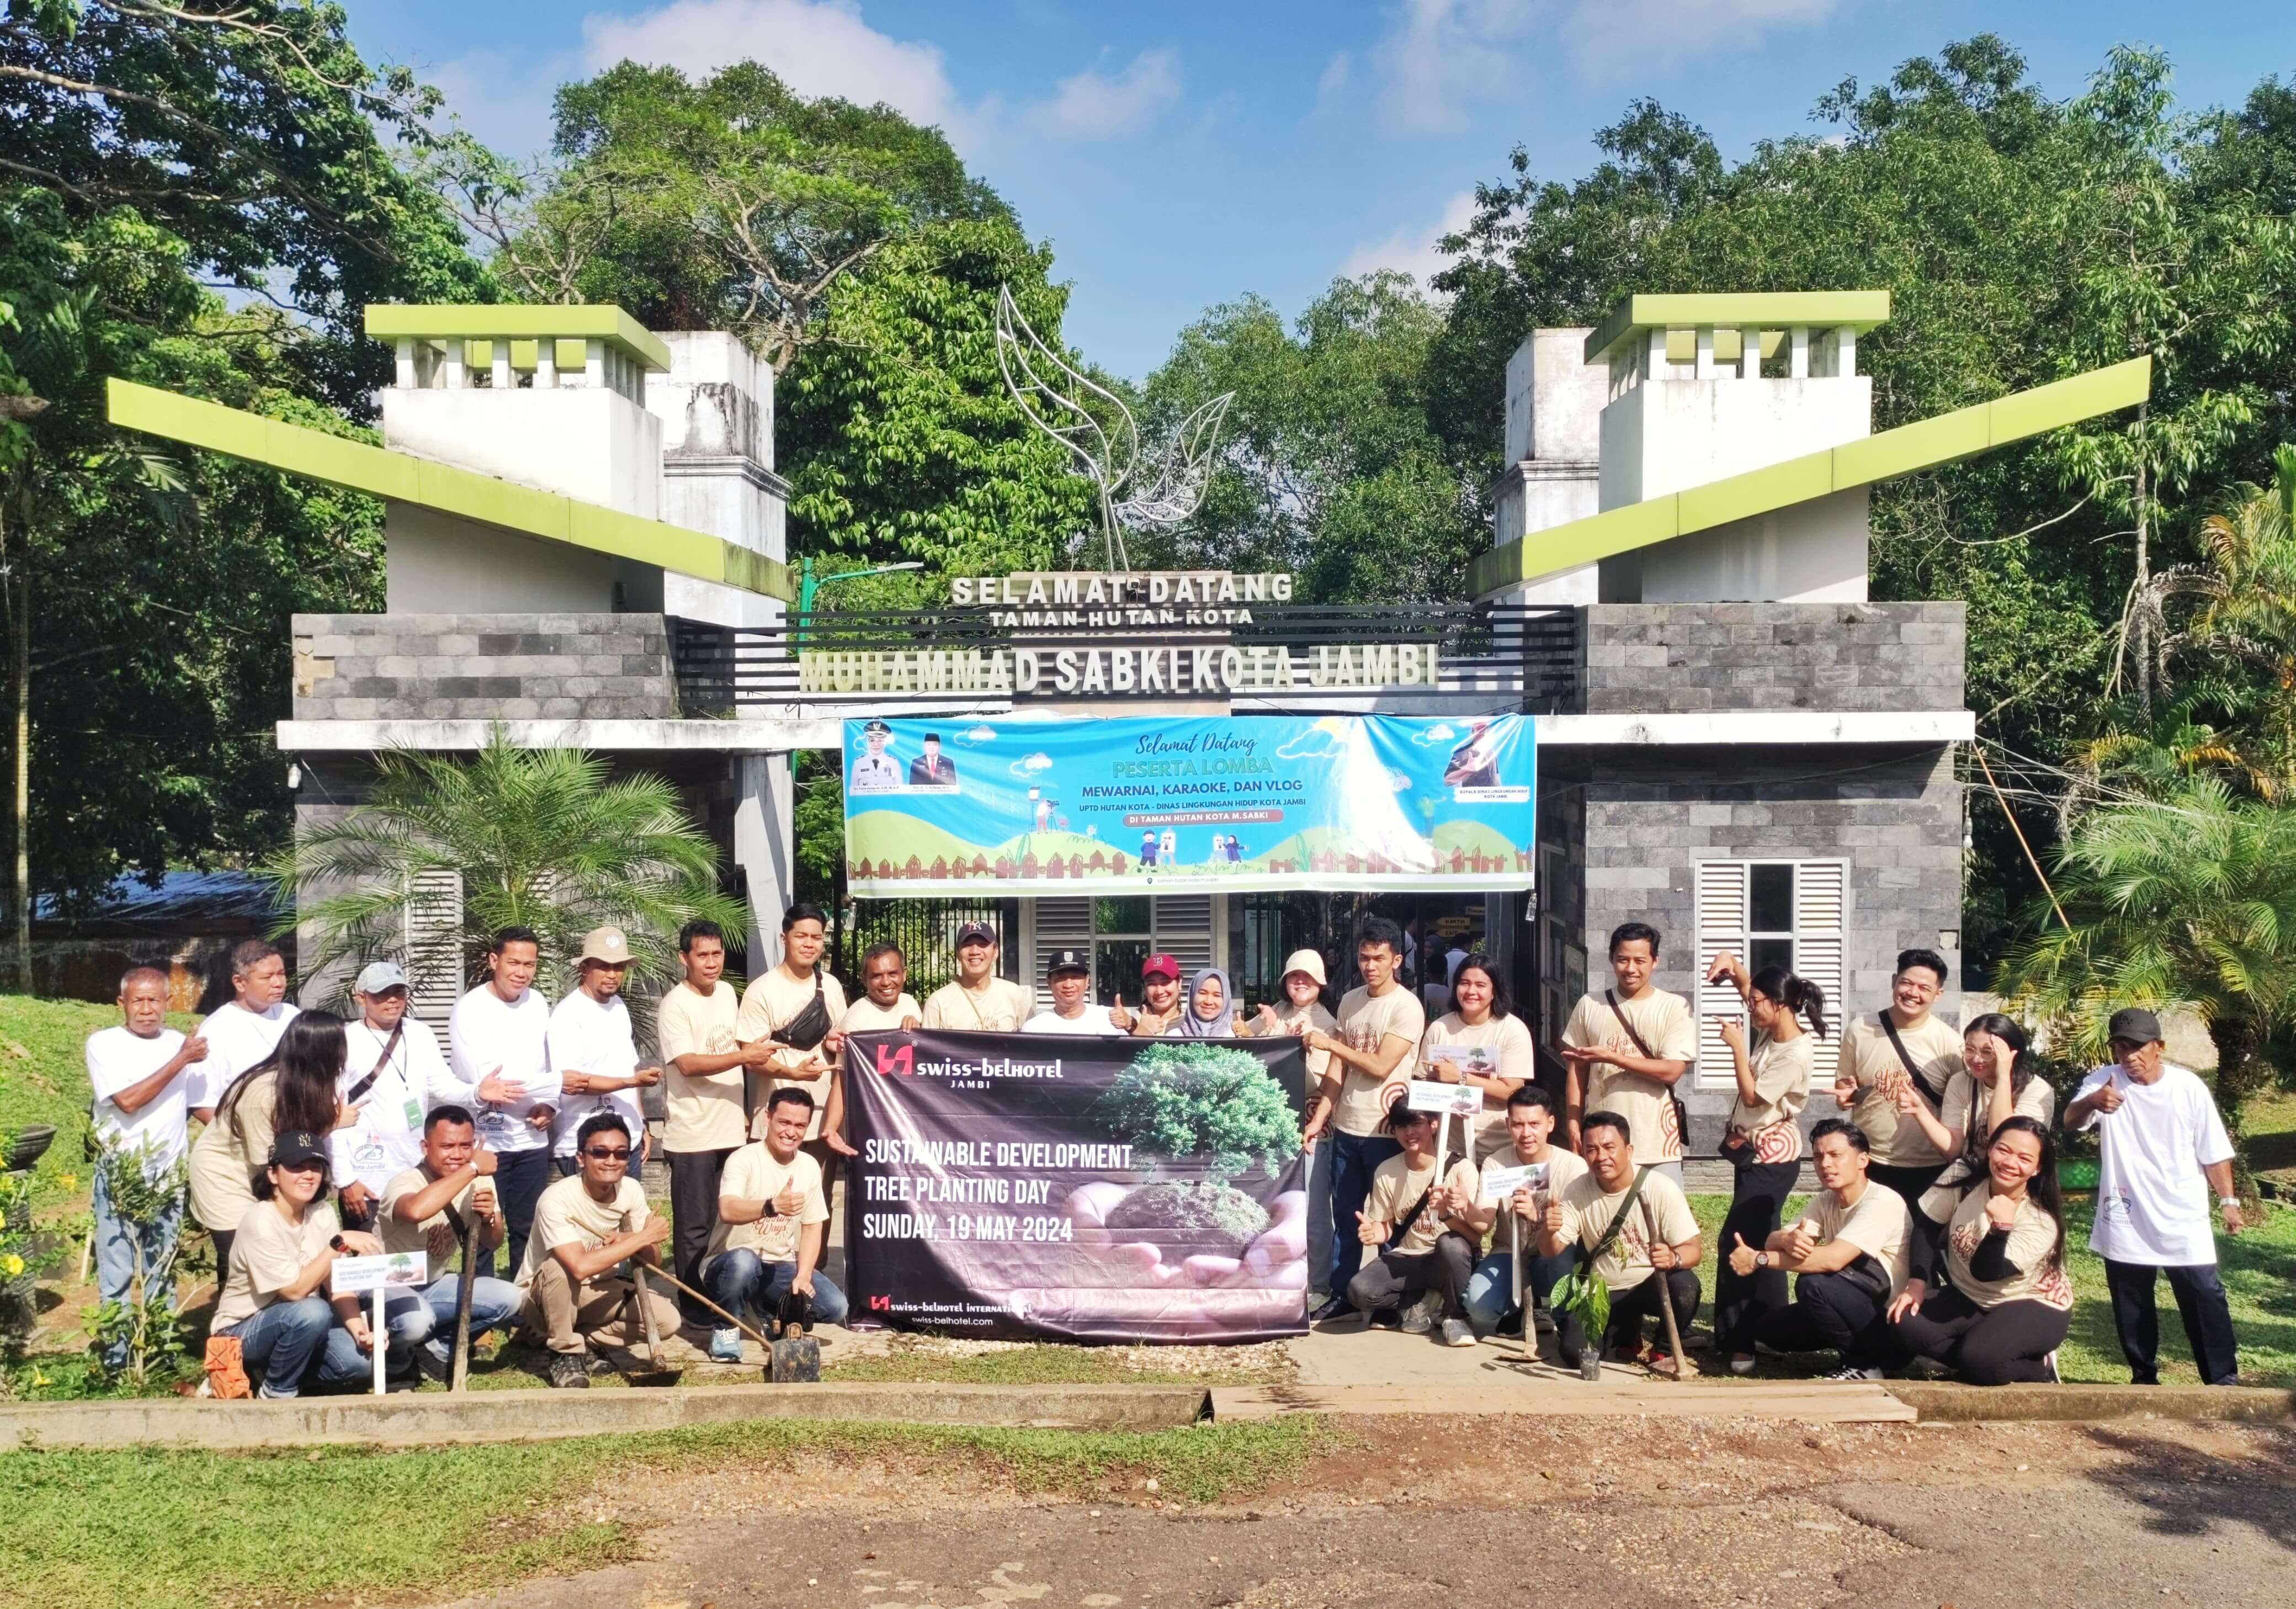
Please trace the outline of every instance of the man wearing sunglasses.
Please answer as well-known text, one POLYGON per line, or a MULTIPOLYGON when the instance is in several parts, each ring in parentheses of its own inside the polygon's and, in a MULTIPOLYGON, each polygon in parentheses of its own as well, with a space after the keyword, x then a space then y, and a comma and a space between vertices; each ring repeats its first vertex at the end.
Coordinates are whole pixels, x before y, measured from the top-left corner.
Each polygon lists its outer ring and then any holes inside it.
POLYGON ((618 1112, 605 1111, 586 1119, 577 1135, 578 1173, 554 1182, 542 1193, 516 1282, 524 1295, 522 1317, 527 1327, 543 1336, 553 1355, 548 1381, 556 1389, 587 1386, 594 1346, 630 1346, 645 1334, 645 1324, 635 1307, 641 1298, 651 1304, 656 1331, 674 1334, 681 1322, 676 1305, 653 1286, 640 1293, 620 1270, 626 1260, 660 1268, 660 1247, 670 1235, 670 1223, 651 1211, 640 1184, 629 1176, 632 1145, 627 1122, 618 1112))

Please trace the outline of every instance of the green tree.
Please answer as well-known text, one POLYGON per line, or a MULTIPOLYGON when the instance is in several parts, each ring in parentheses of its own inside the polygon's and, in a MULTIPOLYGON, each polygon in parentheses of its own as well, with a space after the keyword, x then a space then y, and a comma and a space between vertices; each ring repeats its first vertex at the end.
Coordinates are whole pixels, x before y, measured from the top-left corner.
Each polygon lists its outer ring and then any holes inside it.
POLYGON ((2000 987, 2026 1011, 2071 1025, 2075 1049, 2102 1060, 2105 1023, 2113 1009, 2128 1005, 2191 1010, 2203 1021, 2218 1052, 2215 1093, 2228 1129, 2241 1133, 2246 1104, 2272 1079, 2265 1047, 2288 1025, 2296 994, 2296 809, 2236 795, 2220 778, 2190 778, 2165 797, 2097 809, 2076 820, 2057 850, 2052 882, 2066 916, 2012 950, 2000 987))
POLYGON ((448 879, 460 887, 459 924, 439 940, 453 947, 456 987, 478 981, 493 933, 504 926, 527 925, 540 934, 543 966, 537 986, 554 995, 571 986, 581 937, 592 928, 611 924, 627 933, 638 975, 662 983, 677 976, 676 932, 687 919, 712 919, 737 943, 745 925, 743 907, 718 889, 718 850, 688 817, 672 784, 651 772, 611 776, 604 760, 579 751, 516 749, 499 730, 472 759, 398 751, 381 755, 371 800, 338 821, 308 828, 264 867, 290 908, 302 893, 312 896, 299 914, 306 976, 341 974, 351 962, 387 956, 422 969, 429 954, 409 956, 408 931, 437 932, 430 892, 448 879))
POLYGON ((1338 280, 1288 331, 1272 306, 1255 297, 1215 308, 1181 333, 1171 356, 1144 386, 1150 433, 1167 433, 1212 397, 1234 391, 1219 464, 1199 513, 1168 538, 1142 538, 1140 547, 1180 565, 1296 571, 1309 600, 1374 602, 1456 597, 1469 563, 1488 544, 1477 498, 1451 462, 1430 422, 1432 350, 1444 327, 1443 313, 1399 273, 1338 280))

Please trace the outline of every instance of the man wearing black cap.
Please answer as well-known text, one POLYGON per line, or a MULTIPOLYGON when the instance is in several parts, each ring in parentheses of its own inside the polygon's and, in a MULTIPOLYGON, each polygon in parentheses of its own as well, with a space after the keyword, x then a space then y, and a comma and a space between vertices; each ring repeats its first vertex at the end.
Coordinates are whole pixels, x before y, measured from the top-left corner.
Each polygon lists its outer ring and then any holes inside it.
POLYGON ((929 732, 923 738, 922 756, 911 763, 907 780, 912 786, 953 786, 958 781, 953 762, 941 752, 939 735, 929 732))
POLYGON ((931 1030, 1008 1032, 1018 1030, 1030 1013, 1029 991, 1018 983, 996 974, 1000 944, 995 929, 983 922, 968 922, 959 928, 957 938, 958 977, 931 995, 923 1006, 922 1025, 931 1030))
POLYGON ((1047 966, 1047 987, 1052 997, 1052 1009, 1033 1015, 1023 1024, 1023 1031, 1033 1034, 1115 1037, 1123 1032, 1111 1019, 1109 1008, 1089 1001, 1090 960, 1082 949, 1066 948, 1053 952, 1047 966))
POLYGON ((2203 1383, 2236 1384, 2238 1369, 2235 1342, 2209 1218, 2208 1191, 2212 1189, 2226 1235, 2238 1235, 2244 1226, 2233 1184, 2233 1148, 2208 1087, 2191 1071, 2166 1061, 2162 1030, 2152 1011, 2131 1006, 2114 1013, 2107 1029, 2113 1062, 2090 1071, 2063 1114, 2069 1133, 2095 1128, 2099 1132, 2100 1171, 2091 1246, 2104 1260, 2118 1336, 2136 1384, 2158 1383, 2156 1278, 2165 1271, 2203 1383))
POLYGON ((857 793, 897 790, 902 784, 898 762, 885 753, 891 729, 882 719, 872 719, 863 727, 865 753, 854 760, 848 780, 849 790, 857 793))

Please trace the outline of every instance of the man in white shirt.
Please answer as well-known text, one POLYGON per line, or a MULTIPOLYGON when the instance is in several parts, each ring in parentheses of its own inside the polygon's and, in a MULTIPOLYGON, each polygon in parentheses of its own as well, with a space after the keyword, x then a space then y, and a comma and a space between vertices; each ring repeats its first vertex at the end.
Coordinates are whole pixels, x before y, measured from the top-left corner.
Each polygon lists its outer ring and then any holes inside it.
MULTIPOLYGON (((119 1215, 111 1205, 111 1169, 140 1167, 146 1180, 166 1180, 186 1153, 189 1072, 208 1055, 207 1042, 164 1026, 168 976, 153 966, 131 968, 122 978, 118 1001, 123 1022, 89 1036, 85 1055, 94 1098, 93 1126, 98 1148, 112 1155, 96 1168, 93 1188, 94 1252, 100 1297, 106 1303, 125 1301, 137 1276, 163 1279, 176 1244, 184 1208, 180 1187, 158 1214, 140 1225, 119 1215)), ((124 1337, 105 1353, 106 1367, 116 1368, 127 1360, 124 1337)))
POLYGON ((1753 1345, 1792 1354, 1830 1347, 1840 1354, 1841 1367, 1828 1379, 1878 1381, 1883 1377, 1883 1363, 1899 1352, 1886 1314, 1907 1278, 1912 1222, 1906 1202, 1889 1186, 1869 1178, 1870 1144, 1860 1129, 1835 1117, 1816 1123, 1809 1135, 1813 1162, 1823 1190, 1809 1201, 1795 1222, 1771 1233, 1760 1247, 1749 1247, 1738 1235, 1721 1252, 1742 1278, 1775 1268, 1797 1276, 1792 1303, 1766 1309, 1757 1290, 1754 1313, 1747 1321, 1750 1350, 1731 1366, 1735 1373, 1751 1373, 1753 1345))
POLYGON ((996 930, 986 923, 970 922, 960 927, 957 936, 958 977, 934 992, 925 1002, 922 1022, 925 1028, 947 1030, 1010 1032, 1019 1030, 1030 1013, 1029 991, 1017 983, 996 974, 1000 946, 996 930))
MULTIPOLYGON (((539 1197, 551 1181, 550 1131, 561 1090, 548 1052, 549 1005, 529 985, 538 967, 539 938, 530 928, 513 926, 497 931, 488 949, 489 977, 457 1000, 450 1020, 449 1043, 453 1081, 467 1089, 467 1096, 455 1101, 478 1112, 480 1142, 498 1157, 496 1185, 509 1228, 508 1254, 512 1267, 520 1267, 539 1197)), ((479 1273, 491 1274, 490 1254, 479 1273)))
POLYGON ((2103 1259, 2119 1337, 2136 1384, 2157 1384, 2157 1277, 2167 1274, 2202 1380, 2208 1384, 2238 1383, 2236 1344, 2209 1219, 2208 1191, 2213 1190, 2226 1234, 2236 1236, 2245 1227, 2234 1186, 2232 1145, 2207 1086, 2191 1071, 2166 1061, 2162 1030, 2153 1012, 2131 1006, 2114 1013, 2108 1025, 2109 1045, 2116 1061, 2090 1071, 2063 1114, 2068 1132, 2099 1129, 2100 1174, 2090 1246, 2103 1259))
POLYGON ((562 1177, 578 1171, 575 1140, 583 1121, 601 1110, 620 1112, 633 1137, 632 1171, 641 1170, 646 1152, 646 1126, 639 1092, 661 1081, 660 1067, 640 1067, 628 1007, 620 994, 632 960, 627 935, 618 927, 603 926, 586 935, 578 960, 578 982, 551 1013, 547 1034, 550 1063, 560 1081, 562 1099, 553 1122, 553 1150, 556 1172, 562 1177))
MULTIPOLYGON (((219 1007, 200 1025, 199 1034, 209 1045, 209 1054, 186 1088, 191 1113, 203 1124, 211 1122, 217 1100, 234 1079, 270 1055, 288 1022, 299 1014, 299 1007, 284 1000, 288 979, 284 959, 275 945, 251 938, 234 948, 232 958, 233 1000, 219 1007)), ((230 1231, 235 1225, 206 1226, 230 1231)))
POLYGON ((1066 948, 1053 952, 1047 966, 1047 987, 1053 1001, 1052 1009, 1034 1014, 1023 1025, 1022 1031, 1032 1034, 1119 1037, 1124 1032, 1111 1021, 1110 1008, 1089 1001, 1090 964, 1088 956, 1082 949, 1066 948))
MULTIPOLYGON (((830 1211, 819 1166, 814 1157, 800 1149, 813 1113, 810 1096, 801 1088, 783 1087, 769 1096, 764 1137, 738 1150, 723 1172, 712 1252, 704 1274, 706 1293, 728 1313, 757 1317, 769 1339, 776 1335, 782 1306, 791 1294, 807 1299, 813 1320, 841 1325, 848 1312, 847 1298, 819 1268, 830 1211)), ((711 1335, 710 1356, 719 1362, 741 1362, 740 1331, 721 1322, 711 1335)))
POLYGON ((452 1079, 430 1027, 409 1015, 409 990, 404 970, 395 962, 376 960, 359 973, 353 990, 361 1015, 345 1023, 346 1058, 338 1083, 340 1104, 357 1113, 350 1123, 330 1133, 331 1169, 343 1224, 357 1229, 375 1229, 379 1202, 392 1179, 422 1160, 423 1120, 430 1106, 457 1098, 461 1088, 452 1079))
POLYGON ((865 753, 853 761, 847 789, 853 792, 875 792, 898 790, 903 784, 903 774, 898 762, 885 752, 891 729, 882 719, 872 719, 864 727, 865 753))

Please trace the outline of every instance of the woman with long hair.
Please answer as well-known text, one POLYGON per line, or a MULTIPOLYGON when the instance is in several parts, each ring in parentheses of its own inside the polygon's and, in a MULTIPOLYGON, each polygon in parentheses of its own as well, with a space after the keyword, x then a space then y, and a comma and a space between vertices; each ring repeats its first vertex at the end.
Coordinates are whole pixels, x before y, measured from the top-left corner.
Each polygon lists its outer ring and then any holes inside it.
POLYGON ((2027 1029, 2009 1016, 1994 1012, 1973 1018, 1964 1027, 1964 1071, 1950 1080, 1939 1113, 1931 1114, 1924 1103, 1916 1102, 1911 1115, 1950 1161, 1934 1185, 1914 1203, 1913 1231, 1934 1252, 1969 1182, 1985 1175, 1990 1136, 2011 1116, 2025 1116, 2050 1129, 2055 1113, 2055 1092, 2040 1074, 2027 1029))
POLYGON ((2073 1293, 2064 1266, 2064 1216, 2054 1142, 2046 1124, 2022 1114, 2009 1116, 1995 1129, 1985 1153, 1985 1171, 1964 1182, 1938 1254, 1923 1266, 1922 1243, 1916 1237, 1915 1271, 1889 1311, 1898 1335, 1918 1359, 1979 1385, 2056 1381, 2055 1352, 2067 1334, 2073 1293))
MULTIPOLYGON (((1446 1011, 1429 1024, 1421 1041, 1416 1078, 1473 1085, 1482 1091, 1481 1112, 1466 1127, 1473 1159, 1479 1167, 1509 1142, 1505 1118, 1508 1096, 1536 1076, 1535 1054, 1528 1026, 1512 1011, 1509 992, 1496 965, 1479 951, 1462 959, 1453 970, 1446 1011)), ((1409 1074, 1408 1063, 1398 1069, 1398 1077, 1409 1074)))
POLYGON ((329 1170, 324 1131, 283 1128, 266 1151, 264 1170, 250 1184, 250 1203, 234 1235, 237 1253, 222 1284, 210 1334, 238 1341, 247 1377, 265 1399, 296 1398, 307 1378, 335 1383, 361 1379, 371 1373, 372 1346, 390 1342, 371 1334, 356 1297, 340 1298, 332 1305, 326 1290, 336 1257, 379 1254, 382 1243, 370 1233, 342 1230, 328 1193, 329 1170))
MULTIPOLYGON (((1826 1034, 1824 992, 1819 986, 1776 965, 1752 973, 1736 956, 1718 954, 1706 976, 1709 983, 1728 981, 1744 1003, 1753 1038, 1733 1018, 1718 1019, 1718 1030, 1733 1058, 1735 1092, 1721 1149, 1734 1166, 1733 1200, 1717 1242, 1726 1251, 1741 1243, 1759 1249, 1780 1227, 1784 1203, 1797 1181, 1804 1146, 1797 1119, 1807 1104, 1814 1062, 1814 1040, 1826 1034)), ((1716 1345, 1729 1347, 1732 1372, 1748 1374, 1756 1366, 1751 1322, 1761 1311, 1784 1309, 1789 1303, 1787 1274, 1777 1268, 1739 1274, 1726 1253, 1718 1270, 1716 1292, 1716 1345)))
POLYGON ((339 1124, 338 1082, 345 1064, 347 1045, 342 1019, 328 1012, 304 1012, 287 1023, 271 1054, 234 1079, 217 1099, 214 1118, 191 1148, 190 1191, 195 1216, 211 1229, 219 1285, 226 1277, 236 1225, 257 1199, 253 1182, 269 1155, 275 1134, 294 1130, 326 1135, 339 1124))

